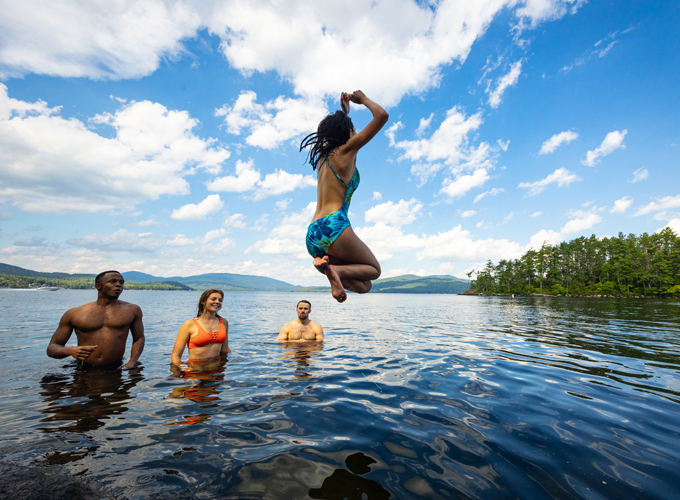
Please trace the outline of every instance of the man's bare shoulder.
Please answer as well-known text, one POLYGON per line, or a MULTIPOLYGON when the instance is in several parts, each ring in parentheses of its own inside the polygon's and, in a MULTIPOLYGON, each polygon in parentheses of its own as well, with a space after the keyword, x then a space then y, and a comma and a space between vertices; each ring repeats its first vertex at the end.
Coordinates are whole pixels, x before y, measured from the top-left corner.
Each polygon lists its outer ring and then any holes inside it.
POLYGON ((282 326, 281 331, 288 331, 292 330, 295 323, 295 321, 291 321, 286 323, 282 326))
POLYGON ((310 324, 314 330, 321 331, 323 330, 320 324, 319 324, 315 322, 310 320, 310 324))
POLYGON ((134 314, 141 314, 142 312, 141 308, 138 305, 124 301, 118 300, 115 305, 122 308, 126 309, 130 309, 136 313, 134 314))
POLYGON ((97 306, 96 302, 90 302, 70 309, 65 312, 63 316, 66 317, 68 316, 71 317, 80 315, 97 306))
POLYGON ((129 302, 123 301, 119 299, 120 300, 117 300, 115 304, 120 307, 126 307, 126 308, 130 307, 135 308, 140 308, 137 305, 129 302))

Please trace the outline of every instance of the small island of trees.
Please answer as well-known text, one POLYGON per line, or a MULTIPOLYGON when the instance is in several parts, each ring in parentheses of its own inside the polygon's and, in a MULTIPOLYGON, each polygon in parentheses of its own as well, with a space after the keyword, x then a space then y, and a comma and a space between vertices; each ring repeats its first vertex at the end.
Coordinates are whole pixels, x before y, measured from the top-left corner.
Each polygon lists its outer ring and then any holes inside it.
MULTIPOLYGON (((521 258, 513 260, 501 260, 495 266, 490 259, 484 268, 477 272, 466 293, 488 295, 499 294, 616 297, 680 297, 680 238, 668 227, 658 233, 651 235, 645 233, 640 236, 620 234, 615 238, 582 237, 555 245, 544 244, 540 250, 529 249, 521 258)), ((475 271, 468 274, 471 279, 475 271)))

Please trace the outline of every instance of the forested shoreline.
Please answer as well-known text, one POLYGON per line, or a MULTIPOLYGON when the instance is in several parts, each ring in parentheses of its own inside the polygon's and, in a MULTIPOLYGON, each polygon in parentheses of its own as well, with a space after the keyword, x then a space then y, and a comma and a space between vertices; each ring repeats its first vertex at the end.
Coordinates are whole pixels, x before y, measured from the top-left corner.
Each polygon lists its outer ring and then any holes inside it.
MULTIPOLYGON (((57 287, 67 289, 94 289, 94 277, 53 278, 36 276, 26 276, 6 274, 0 274, 0 288, 24 289, 28 288, 51 287, 57 287)), ((129 290, 191 290, 193 289, 180 283, 172 281, 143 283, 131 281, 125 281, 125 288, 129 290)))
POLYGON ((627 297, 680 297, 680 238, 669 227, 658 233, 637 235, 620 233, 617 237, 599 238, 594 235, 588 238, 582 237, 555 245, 544 244, 540 250, 529 249, 521 258, 513 260, 500 260, 496 266, 490 259, 483 269, 467 274, 471 277, 476 273, 475 279, 471 282, 467 294, 509 294, 528 295, 535 294, 564 296, 627 297))

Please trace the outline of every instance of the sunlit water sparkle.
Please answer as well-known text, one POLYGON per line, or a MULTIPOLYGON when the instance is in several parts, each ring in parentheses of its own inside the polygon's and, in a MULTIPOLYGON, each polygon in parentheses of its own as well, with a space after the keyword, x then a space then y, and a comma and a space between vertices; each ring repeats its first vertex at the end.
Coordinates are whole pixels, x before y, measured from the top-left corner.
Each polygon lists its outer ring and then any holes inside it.
POLYGON ((224 368, 175 378, 169 369, 170 353, 179 326, 194 313, 199 292, 126 291, 122 298, 142 306, 147 340, 141 368, 122 373, 78 372, 73 361, 47 359, 44 349, 63 311, 94 299, 93 290, 30 291, 0 290, 0 362, 3 369, 0 415, 0 452, 4 458, 23 465, 54 466, 90 479, 104 491, 118 498, 239 498, 243 499, 350 498, 478 498, 483 499, 598 498, 676 498, 680 492, 680 304, 676 301, 550 298, 489 298, 437 295, 354 294, 340 306, 329 295, 311 294, 312 318, 322 324, 327 337, 322 346, 279 344, 275 339, 281 324, 292 319, 299 294, 226 292, 224 316, 229 319, 231 353, 224 368))

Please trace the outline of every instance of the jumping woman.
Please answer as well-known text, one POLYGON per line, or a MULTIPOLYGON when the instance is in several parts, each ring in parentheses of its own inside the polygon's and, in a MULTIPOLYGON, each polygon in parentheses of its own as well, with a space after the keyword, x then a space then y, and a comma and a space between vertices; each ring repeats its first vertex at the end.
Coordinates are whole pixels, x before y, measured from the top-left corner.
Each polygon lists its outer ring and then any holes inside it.
POLYGON ((340 303, 347 299, 345 289, 358 293, 367 293, 372 287, 371 281, 379 278, 381 271, 378 261, 367 245, 360 240, 351 227, 348 217, 348 211, 352 196, 360 181, 359 171, 356 167, 357 152, 378 133, 388 120, 388 113, 379 105, 371 100, 361 91, 357 90, 351 94, 341 93, 341 105, 342 109, 324 118, 318 126, 317 132, 309 135, 301 143, 300 150, 310 147, 308 160, 318 175, 316 212, 308 229, 306 243, 308 251, 314 259, 314 265, 319 272, 326 275, 330 283, 333 297, 340 303), (373 118, 361 132, 357 133, 348 115, 350 101, 365 106, 371 111, 373 118))

